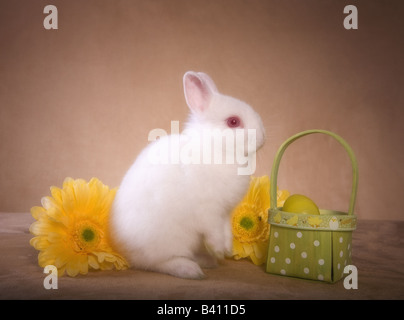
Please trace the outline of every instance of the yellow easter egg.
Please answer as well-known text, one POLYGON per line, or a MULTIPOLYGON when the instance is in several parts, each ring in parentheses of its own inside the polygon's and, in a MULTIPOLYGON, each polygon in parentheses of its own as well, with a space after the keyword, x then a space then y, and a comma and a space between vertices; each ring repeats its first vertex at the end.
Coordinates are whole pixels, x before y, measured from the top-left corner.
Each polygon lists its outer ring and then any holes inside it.
POLYGON ((309 198, 303 195, 298 194, 294 194, 294 195, 289 196, 284 203, 282 210, 283 212, 300 213, 314 215, 319 215, 320 213, 318 208, 316 204, 309 198))

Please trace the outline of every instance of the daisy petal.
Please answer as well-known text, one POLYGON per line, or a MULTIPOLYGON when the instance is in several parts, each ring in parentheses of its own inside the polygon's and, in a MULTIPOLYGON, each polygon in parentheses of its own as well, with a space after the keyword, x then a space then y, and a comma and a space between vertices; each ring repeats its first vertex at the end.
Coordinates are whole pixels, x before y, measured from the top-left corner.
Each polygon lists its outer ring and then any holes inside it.
POLYGON ((33 219, 39 220, 42 216, 46 214, 46 210, 42 207, 41 207, 35 206, 37 207, 32 207, 31 210, 31 215, 35 218, 33 219))
POLYGON ((95 269, 99 269, 100 267, 98 262, 96 258, 92 255, 88 255, 88 263, 91 268, 95 269))
POLYGON ((45 236, 36 236, 30 240, 30 245, 34 247, 34 248, 38 250, 42 250, 46 249, 49 245, 49 241, 47 240, 45 236))
POLYGON ((79 273, 79 263, 77 258, 74 258, 67 262, 66 267, 66 271, 69 276, 74 277, 79 273))

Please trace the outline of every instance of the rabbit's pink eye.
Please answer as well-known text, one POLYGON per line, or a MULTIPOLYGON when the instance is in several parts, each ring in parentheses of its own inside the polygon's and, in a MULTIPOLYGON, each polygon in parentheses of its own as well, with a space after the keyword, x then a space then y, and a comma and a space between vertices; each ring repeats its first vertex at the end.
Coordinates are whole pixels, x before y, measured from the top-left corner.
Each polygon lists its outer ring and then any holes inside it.
POLYGON ((232 128, 239 127, 241 124, 241 122, 239 118, 235 116, 234 116, 227 118, 227 123, 228 127, 232 128))

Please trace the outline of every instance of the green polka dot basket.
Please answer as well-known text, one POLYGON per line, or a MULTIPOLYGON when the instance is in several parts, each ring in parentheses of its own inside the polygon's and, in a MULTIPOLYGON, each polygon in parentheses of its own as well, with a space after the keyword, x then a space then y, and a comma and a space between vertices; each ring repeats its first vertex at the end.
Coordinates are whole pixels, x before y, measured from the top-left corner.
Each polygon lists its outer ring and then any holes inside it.
POLYGON ((352 246, 352 233, 356 228, 356 217, 353 212, 356 198, 358 178, 357 162, 354 153, 346 141, 336 134, 325 130, 309 130, 297 134, 291 137, 283 143, 276 154, 271 173, 270 199, 271 205, 269 210, 268 219, 271 226, 266 269, 268 273, 314 280, 318 280, 332 283, 341 279, 344 274, 344 267, 351 264, 352 246), (280 161, 287 147, 296 140, 304 136, 315 133, 325 134, 334 138, 344 147, 348 154, 352 163, 353 181, 348 213, 330 210, 320 209, 320 215, 299 214, 282 211, 282 207, 277 207, 277 178, 280 161))

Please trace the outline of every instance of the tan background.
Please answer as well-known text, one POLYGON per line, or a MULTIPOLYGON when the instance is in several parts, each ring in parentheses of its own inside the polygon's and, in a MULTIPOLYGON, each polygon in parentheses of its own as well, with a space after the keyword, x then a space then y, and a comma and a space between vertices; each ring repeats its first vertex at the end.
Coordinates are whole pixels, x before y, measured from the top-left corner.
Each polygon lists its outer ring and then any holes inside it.
MULTIPOLYGON (((117 186, 138 153, 147 143, 148 132, 155 128, 169 129, 171 120, 185 121, 187 113, 182 86, 182 75, 186 70, 204 71, 212 76, 220 91, 246 101, 260 113, 267 129, 268 141, 259 154, 256 175, 270 174, 274 154, 281 143, 291 135, 306 129, 320 128, 337 132, 348 141, 357 155, 360 173, 358 198, 356 211, 360 218, 404 220, 402 199, 404 172, 403 128, 404 74, 403 25, 404 5, 403 1, 231 1, 227 0, 179 1, 70 1, 22 1, 0 0, 0 164, 0 211, 27 212, 31 206, 39 205, 41 196, 48 195, 50 185, 60 186, 66 176, 89 179, 94 175, 110 186, 117 186), (56 5, 59 12, 59 29, 46 31, 43 27, 43 8, 48 4, 56 5), (359 30, 343 29, 344 5, 355 4, 359 12, 359 30)), ((279 187, 310 196, 323 208, 346 210, 350 191, 351 170, 347 155, 337 143, 323 136, 309 136, 293 144, 285 154, 279 173, 279 187)))

